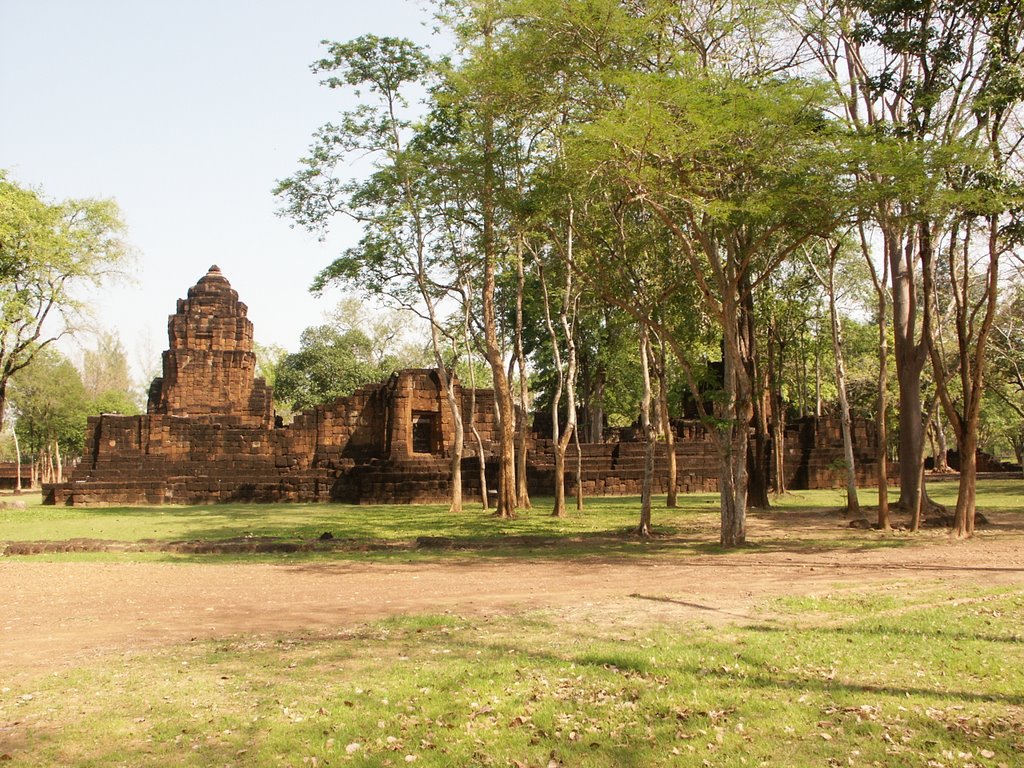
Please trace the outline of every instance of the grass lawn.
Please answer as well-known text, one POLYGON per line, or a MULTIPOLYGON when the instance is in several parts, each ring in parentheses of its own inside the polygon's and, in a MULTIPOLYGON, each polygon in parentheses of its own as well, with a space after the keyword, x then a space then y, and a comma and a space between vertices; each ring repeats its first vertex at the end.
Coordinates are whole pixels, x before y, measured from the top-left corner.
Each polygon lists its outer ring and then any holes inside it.
MULTIPOLYGON (((0 683, 0 761, 15 766, 509 766, 917 766, 937 768, 1024 766, 1024 586, 986 586, 984 573, 955 585, 938 571, 914 581, 828 585, 831 594, 808 597, 797 584, 788 597, 759 603, 748 621, 697 622, 670 611, 672 599, 646 600, 637 594, 579 606, 505 614, 407 615, 369 624, 338 623, 336 629, 122 648, 51 672, 0 683)), ((429 550, 437 561, 495 552, 508 559, 510 579, 518 557, 707 555, 716 553, 717 499, 693 494, 677 510, 655 509, 656 539, 647 544, 627 534, 639 514, 637 498, 589 500, 586 511, 558 521, 547 514, 547 499, 515 521, 500 521, 475 509, 453 516, 442 506, 249 505, 84 509, 31 506, 24 510, 0 510, 0 542, 91 538, 125 542, 254 537, 306 540, 328 530, 339 539, 373 543, 441 536, 498 544, 512 537, 542 537, 543 547, 527 538, 491 549, 429 550)), ((770 510, 751 513, 754 545, 743 552, 812 552, 821 547, 912 546, 929 536, 850 530, 834 512, 843 499, 836 491, 792 493, 770 510)), ((986 481, 979 485, 979 508, 1014 521, 1024 506, 1023 481, 986 481)), ((282 559, 395 556, 377 550, 283 554, 282 559)), ((980 533, 1001 539, 1013 556, 1021 527, 1015 522, 1001 533, 980 533)), ((955 500, 956 484, 934 483, 931 495, 947 505, 955 500)), ((173 557, 163 552, 124 552, 124 560, 173 557)), ((231 561, 278 562, 264 555, 236 555, 231 561)))
POLYGON ((787 598, 765 606, 764 617, 747 626, 660 623, 640 626, 611 615, 575 617, 552 611, 474 621, 454 615, 405 617, 328 635, 192 643, 53 674, 24 689, 3 688, 0 697, 0 748, 16 766, 144 766, 657 766, 1020 766, 1024 749, 1024 591, 975 589, 964 595, 944 587, 910 590, 904 586, 816 599, 787 598))
MULTIPOLYGON (((534 508, 513 520, 502 520, 469 505, 461 514, 451 514, 445 505, 248 504, 231 504, 189 507, 173 506, 88 508, 42 506, 34 496, 23 496, 30 504, 25 510, 0 509, 0 552, 8 542, 96 540, 126 543, 147 542, 151 549, 173 542, 201 541, 214 542, 239 541, 305 542, 313 551, 243 555, 269 561, 345 557, 394 556, 393 546, 405 557, 415 556, 417 539, 435 539, 420 556, 436 556, 438 543, 471 550, 474 556, 513 556, 525 553, 583 555, 592 553, 638 555, 669 551, 714 552, 716 536, 707 536, 718 522, 718 496, 711 494, 681 494, 679 509, 665 509, 663 496, 655 500, 653 541, 644 543, 629 535, 640 517, 638 497, 610 497, 587 499, 583 513, 573 510, 562 520, 550 516, 551 499, 534 499, 534 508), (335 538, 332 544, 321 547, 312 543, 326 531, 335 538)), ((749 512, 751 518, 766 521, 769 529, 750 536, 753 546, 903 546, 909 537, 865 532, 843 539, 821 529, 839 529, 845 521, 837 510, 844 504, 843 492, 832 490, 794 492, 777 501, 770 510, 749 512), (823 526, 796 534, 771 529, 773 524, 798 514, 820 513, 823 526), (836 511, 831 520, 826 510, 836 511)), ((979 482, 978 505, 980 510, 1018 512, 1024 509, 1024 480, 995 480, 979 482)), ((110 553, 62 553, 48 557, 76 558, 189 559, 188 555, 148 552, 110 553)), ((952 507, 956 497, 956 483, 947 481, 930 485, 933 498, 952 507)), ((874 491, 863 490, 861 504, 873 503, 874 491)))

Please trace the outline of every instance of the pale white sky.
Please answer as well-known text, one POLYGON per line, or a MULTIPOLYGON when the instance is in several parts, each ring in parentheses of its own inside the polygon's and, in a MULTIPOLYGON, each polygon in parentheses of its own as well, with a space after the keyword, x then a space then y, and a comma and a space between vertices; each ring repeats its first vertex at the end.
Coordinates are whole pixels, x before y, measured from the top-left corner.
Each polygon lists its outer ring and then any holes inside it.
POLYGON ((133 282, 112 287, 94 300, 99 325, 119 332, 134 366, 167 347, 166 322, 177 301, 215 263, 248 305, 257 341, 296 349, 301 329, 319 322, 341 296, 337 292, 317 301, 307 292, 314 275, 358 236, 353 227, 339 223, 326 244, 274 215, 277 203, 270 193, 276 180, 294 173, 315 129, 352 102, 320 85, 308 66, 321 55, 321 39, 345 40, 367 33, 408 37, 439 47, 429 30, 429 13, 412 0, 176 0, 162 3, 150 0, 0 0, 0 165, 20 184, 41 187, 49 198, 112 197, 119 203, 137 256, 133 282))

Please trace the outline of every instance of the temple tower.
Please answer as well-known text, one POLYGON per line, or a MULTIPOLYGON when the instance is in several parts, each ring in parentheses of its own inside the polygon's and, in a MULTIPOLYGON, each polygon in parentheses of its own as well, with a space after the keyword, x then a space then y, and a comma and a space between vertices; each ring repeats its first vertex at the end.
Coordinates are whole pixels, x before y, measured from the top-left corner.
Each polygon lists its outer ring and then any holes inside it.
POLYGON ((253 349, 253 327, 247 316, 247 307, 215 264, 188 292, 187 298, 178 300, 176 313, 170 316, 168 324, 169 349, 162 354, 163 376, 154 380, 149 394, 149 413, 195 418, 215 417, 222 422, 226 418, 237 425, 268 426, 272 425, 272 396, 263 379, 255 378, 256 358, 253 349))

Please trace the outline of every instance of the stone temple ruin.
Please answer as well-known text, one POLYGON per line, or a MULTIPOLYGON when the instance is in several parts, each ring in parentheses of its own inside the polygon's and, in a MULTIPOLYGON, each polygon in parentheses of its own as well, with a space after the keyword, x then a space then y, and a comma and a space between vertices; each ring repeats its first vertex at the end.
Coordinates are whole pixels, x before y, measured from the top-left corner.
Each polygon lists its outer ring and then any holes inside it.
MULTIPOLYGON (((351 395, 302 413, 287 427, 274 422, 271 389, 255 373, 252 326, 244 304, 215 265, 179 302, 168 323, 169 349, 163 353, 162 376, 153 381, 145 416, 99 415, 88 420, 84 455, 67 482, 44 487, 46 503, 73 505, 191 504, 240 501, 388 503, 441 501, 449 497, 451 474, 447 454, 452 432, 450 412, 436 370, 409 369, 396 372, 386 381, 362 387, 351 395)), ((837 422, 813 418, 793 424, 786 432, 787 483, 790 488, 831 487, 842 483, 838 463, 843 454, 837 422)), ((574 449, 570 448, 566 482, 570 489, 579 481, 588 495, 635 494, 641 490, 644 443, 620 441, 580 445, 583 472, 577 479, 574 449)), ((485 461, 492 482, 497 470, 492 451, 496 444, 494 393, 490 390, 471 391, 455 384, 467 424, 471 409, 484 446, 482 458, 467 432, 462 476, 467 499, 479 494, 479 461, 485 461)), ((678 488, 682 491, 717 491, 718 467, 714 444, 699 423, 677 422, 678 488)), ((551 441, 534 435, 528 445, 528 483, 531 494, 553 494, 554 461, 551 441)), ((875 440, 872 425, 860 422, 856 430, 858 462, 866 478, 872 470, 875 440)), ((654 486, 659 493, 667 491, 667 455, 659 445, 654 486)))

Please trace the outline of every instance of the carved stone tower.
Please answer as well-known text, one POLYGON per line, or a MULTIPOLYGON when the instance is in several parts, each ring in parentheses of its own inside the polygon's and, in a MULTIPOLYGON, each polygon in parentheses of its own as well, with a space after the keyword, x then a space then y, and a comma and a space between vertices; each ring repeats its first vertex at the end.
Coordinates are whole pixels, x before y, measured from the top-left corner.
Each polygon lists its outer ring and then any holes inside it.
POLYGON ((187 299, 178 299, 176 314, 170 316, 168 324, 169 349, 163 353, 163 376, 154 380, 149 394, 149 413, 196 418, 215 417, 222 422, 226 417, 238 425, 267 426, 272 425, 272 396, 263 379, 255 379, 256 358, 253 349, 253 325, 247 318, 247 309, 217 266, 211 266, 207 274, 188 290, 187 299))

